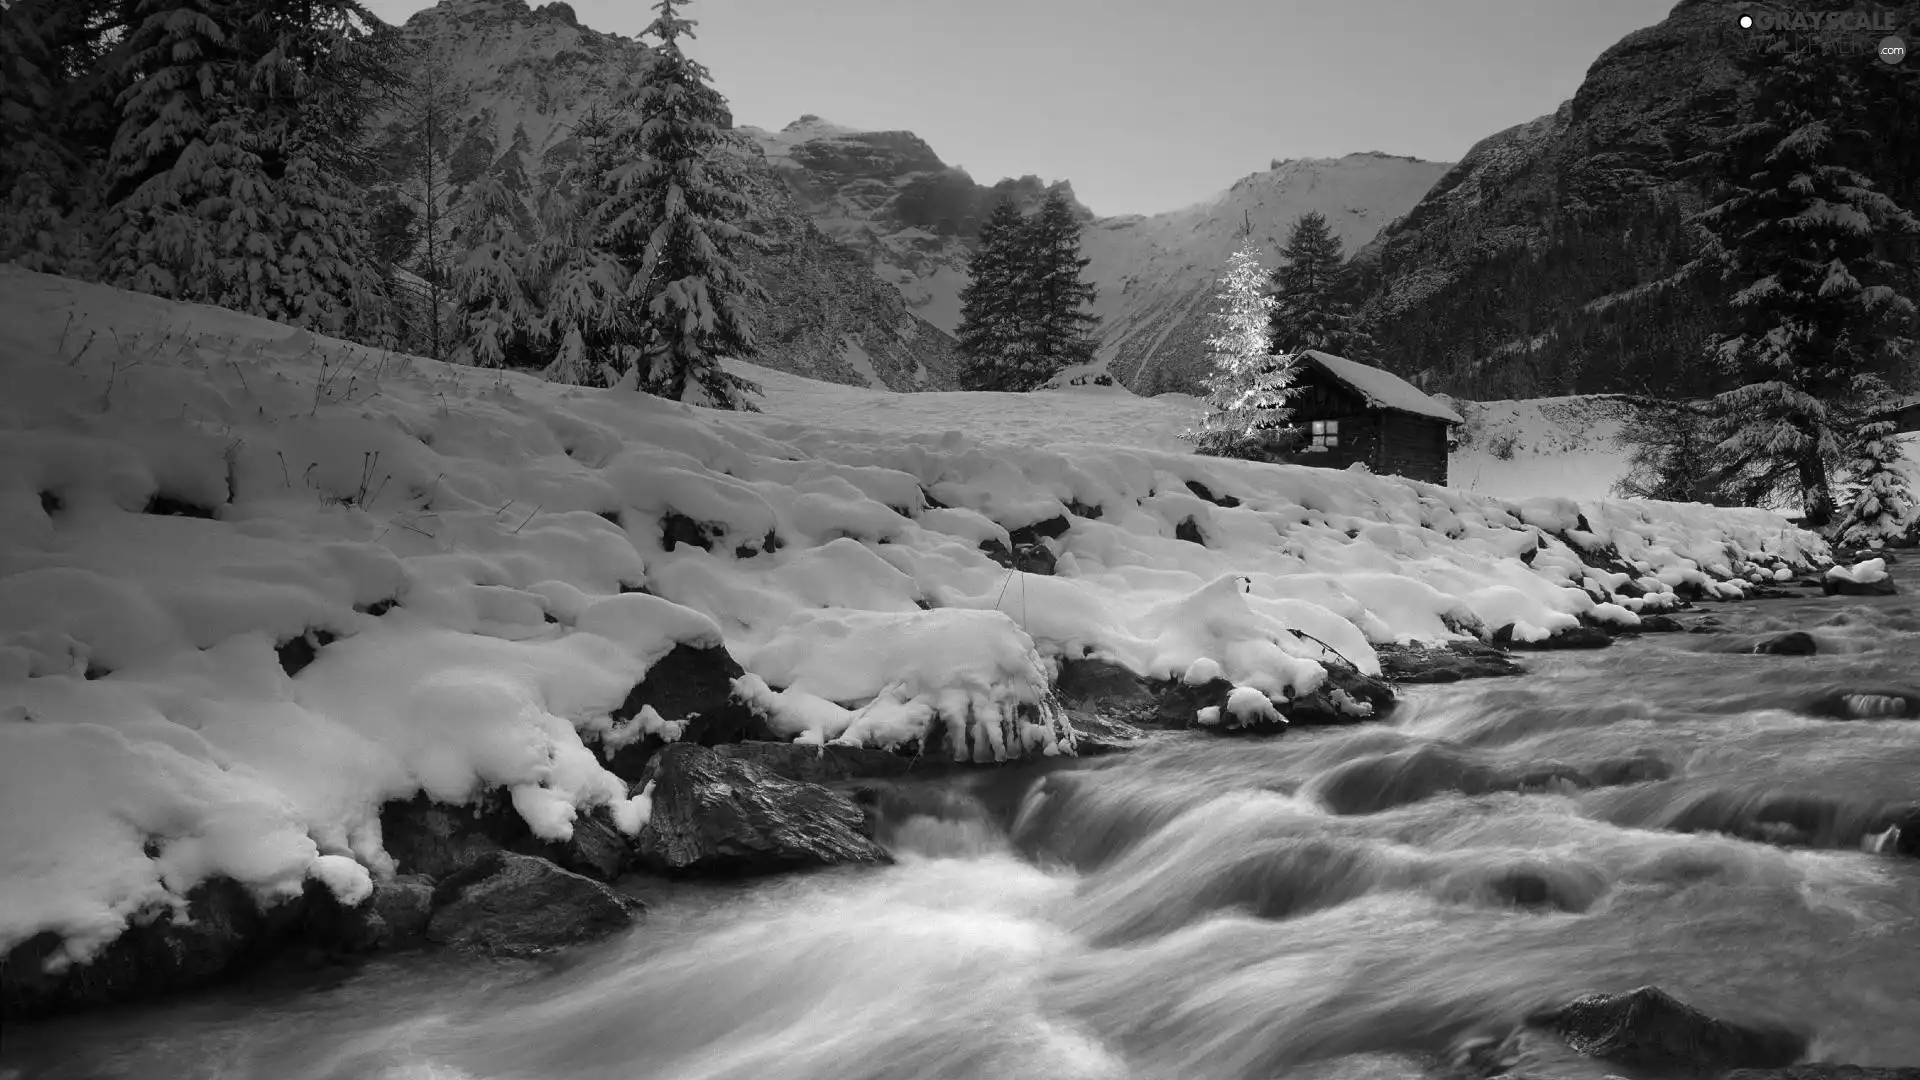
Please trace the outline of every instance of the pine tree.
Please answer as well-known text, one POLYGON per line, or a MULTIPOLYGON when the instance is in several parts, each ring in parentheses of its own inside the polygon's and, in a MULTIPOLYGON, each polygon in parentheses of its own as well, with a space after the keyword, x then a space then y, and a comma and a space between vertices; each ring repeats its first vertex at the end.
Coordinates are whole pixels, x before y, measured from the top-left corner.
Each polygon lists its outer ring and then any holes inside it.
POLYGON ((746 303, 766 297, 740 266, 737 255, 759 241, 742 227, 751 209, 736 171, 723 149, 733 138, 726 100, 709 85, 709 72, 682 52, 680 40, 692 37, 693 22, 678 16, 676 0, 662 0, 653 6, 658 15, 643 33, 661 40, 632 107, 633 123, 615 137, 622 151, 630 155, 605 173, 605 200, 595 209, 594 234, 626 271, 626 294, 642 347, 636 385, 650 393, 680 401, 693 396, 722 409, 754 409, 746 395, 759 388, 723 368, 722 357, 749 358, 757 354, 746 303))
POLYGON ((0 261, 14 262, 35 271, 89 275, 91 244, 87 236, 94 176, 105 140, 97 119, 104 114, 104 83, 95 69, 102 43, 103 0, 20 0, 0 6, 0 261))
POLYGON ((1277 302, 1271 320, 1273 351, 1284 354, 1312 348, 1341 356, 1360 357, 1371 350, 1371 342, 1350 306, 1340 295, 1340 270, 1343 260, 1342 244, 1321 213, 1311 212, 1299 216, 1290 228, 1280 264, 1271 275, 1277 302))
POLYGON ((537 343, 535 327, 539 312, 529 280, 532 258, 517 225, 517 210, 513 197, 497 180, 483 178, 473 184, 455 215, 454 229, 465 251, 452 273, 452 290, 458 313, 453 358, 458 362, 488 367, 543 367, 546 361, 537 343))
POLYGON ((1088 308, 1096 298, 1096 288, 1081 277, 1090 260, 1080 254, 1081 227, 1064 192, 1057 188, 1049 192, 1024 231, 1020 257, 1029 265, 1025 293, 1032 301, 1030 362, 1036 387, 1065 368, 1093 360, 1098 319, 1088 308))
MULTIPOLYGON (((596 211, 601 208, 596 187, 585 183, 549 188, 540 201, 539 238, 530 252, 530 269, 539 311, 532 324, 532 335, 546 361, 543 371, 548 380, 576 385, 603 387, 630 385, 641 375, 636 365, 642 358, 638 344, 643 342, 645 309, 631 302, 631 272, 614 253, 602 248, 595 233, 596 211)), ((599 155, 591 150, 586 160, 588 170, 599 155)))
POLYGON ((120 120, 107 165, 106 211, 102 225, 102 272, 108 282, 170 298, 201 301, 367 341, 386 338, 387 309, 367 231, 342 170, 350 166, 387 56, 376 49, 361 50, 375 21, 353 0, 317 0, 296 6, 261 0, 134 0, 125 51, 131 78, 120 99, 120 120))
POLYGON ((1913 491, 1900 467, 1902 452, 1896 425, 1890 419, 1864 423, 1858 430, 1848 471, 1851 477, 1843 512, 1835 528, 1835 537, 1842 543, 1854 545, 1899 540, 1920 520, 1913 491))
POLYGON ((1721 268, 1735 328, 1715 341, 1714 355, 1745 384, 1718 398, 1727 426, 1721 443, 1727 493, 1749 503, 1798 498, 1806 525, 1824 526, 1835 511, 1829 473, 1850 441, 1845 406, 1873 388, 1876 372, 1892 368, 1909 356, 1914 303, 1895 288, 1904 278, 1883 252, 1894 234, 1920 232, 1920 224, 1853 166, 1871 150, 1851 86, 1856 73, 1822 68, 1785 38, 1743 60, 1760 87, 1752 121, 1733 130, 1721 147, 1726 189, 1718 203, 1698 216, 1709 237, 1706 257, 1721 268))
POLYGON ((407 157, 401 194, 413 211, 404 268, 417 277, 419 283, 412 307, 418 312, 410 322, 407 345, 419 348, 434 359, 446 359, 454 346, 446 312, 455 262, 452 212, 457 193, 452 183, 449 163, 455 126, 465 98, 443 63, 422 64, 407 89, 399 118, 406 142, 407 157))
POLYGON ((231 214, 231 194, 257 165, 246 149, 244 134, 236 118, 240 68, 230 44, 233 29, 228 8, 215 0, 137 0, 125 52, 135 80, 121 98, 121 121, 108 164, 108 209, 104 223, 102 270, 109 283, 163 297, 217 303, 224 300, 213 237, 215 215, 231 214))
POLYGON ((981 391, 1022 389, 1031 368, 1026 356, 1028 337, 1022 298, 1026 285, 1020 260, 1025 221, 1010 199, 999 199, 980 228, 975 249, 968 263, 969 282, 961 291, 961 317, 956 336, 964 361, 959 380, 963 389, 981 391))
POLYGON ((1271 354, 1270 321, 1277 302, 1265 292, 1266 271, 1249 242, 1231 255, 1216 298, 1220 306, 1213 316, 1216 332, 1207 342, 1212 371, 1208 379, 1208 412, 1199 428, 1181 434, 1201 452, 1221 456, 1271 458, 1283 453, 1289 440, 1285 433, 1295 369, 1292 354, 1271 354))
POLYGON ((1661 396, 1635 400, 1633 411, 1625 418, 1618 441, 1630 450, 1627 473, 1615 483, 1614 491, 1624 497, 1680 502, 1713 502, 1718 482, 1716 405, 1710 401, 1693 401, 1661 396))

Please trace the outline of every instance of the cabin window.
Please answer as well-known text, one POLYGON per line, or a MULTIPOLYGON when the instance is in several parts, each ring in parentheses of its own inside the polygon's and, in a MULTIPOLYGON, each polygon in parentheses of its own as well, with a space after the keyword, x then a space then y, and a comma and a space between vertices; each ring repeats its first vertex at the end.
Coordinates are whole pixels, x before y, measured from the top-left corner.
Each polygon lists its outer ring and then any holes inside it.
POLYGON ((1339 445, 1338 421, 1326 420, 1316 420, 1311 422, 1311 445, 1314 450, 1323 451, 1339 445))

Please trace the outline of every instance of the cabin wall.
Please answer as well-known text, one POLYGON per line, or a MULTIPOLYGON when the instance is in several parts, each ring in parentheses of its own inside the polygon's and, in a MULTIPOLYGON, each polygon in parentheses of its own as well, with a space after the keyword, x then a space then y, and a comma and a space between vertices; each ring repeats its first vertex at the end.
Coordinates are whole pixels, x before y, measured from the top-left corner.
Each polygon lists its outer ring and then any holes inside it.
POLYGON ((1389 412, 1380 414, 1380 432, 1375 470, 1442 485, 1446 484, 1448 463, 1447 426, 1444 421, 1402 413, 1389 412))
POLYGON ((1337 445, 1318 451, 1310 450, 1311 436, 1307 436, 1295 459, 1303 464, 1329 468, 1345 468, 1356 462, 1365 463, 1369 469, 1378 471, 1376 465, 1380 448, 1380 417, 1376 414, 1356 412, 1336 415, 1298 416, 1296 420, 1304 429, 1310 429, 1309 420, 1336 420, 1339 424, 1337 445))

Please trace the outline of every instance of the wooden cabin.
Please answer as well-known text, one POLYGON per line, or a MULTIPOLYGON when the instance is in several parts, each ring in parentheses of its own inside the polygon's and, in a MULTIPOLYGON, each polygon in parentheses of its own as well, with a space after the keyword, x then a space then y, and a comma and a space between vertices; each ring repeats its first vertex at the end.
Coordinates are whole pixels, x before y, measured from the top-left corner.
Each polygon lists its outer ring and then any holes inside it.
POLYGON ((1315 350, 1305 350, 1299 356, 1295 395, 1288 403, 1292 421, 1309 437, 1297 460, 1304 464, 1344 469, 1359 461, 1374 473, 1398 475, 1442 485, 1447 483, 1451 428, 1465 422, 1454 411, 1388 371, 1315 350))

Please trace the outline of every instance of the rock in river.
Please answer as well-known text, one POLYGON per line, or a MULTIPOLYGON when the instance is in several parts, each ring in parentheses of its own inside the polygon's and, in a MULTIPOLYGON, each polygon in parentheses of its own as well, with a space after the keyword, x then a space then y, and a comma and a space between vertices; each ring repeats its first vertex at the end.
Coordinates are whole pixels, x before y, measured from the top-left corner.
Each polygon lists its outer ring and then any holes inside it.
POLYGON ((627 927, 645 909, 641 903, 589 878, 562 869, 545 859, 495 850, 440 883, 433 892, 434 909, 425 934, 430 941, 465 950, 508 956, 525 956, 604 937, 627 927))
POLYGON ((1677 1069, 1710 1072, 1736 1068, 1769 1069, 1784 1067, 1800 1060, 1808 1048, 1807 1034, 1783 1028, 1748 1027, 1724 1022, 1680 1001, 1651 985, 1616 994, 1589 994, 1533 1018, 1534 1024, 1553 1028, 1577 1053, 1653 1070, 1677 1069))
POLYGON ((838 864, 891 862, 891 857, 869 835, 865 812, 848 798, 819 785, 788 779, 753 761, 686 743, 671 744, 649 762, 646 779, 654 783, 651 817, 634 841, 641 864, 658 871, 718 875, 745 875, 838 864))

